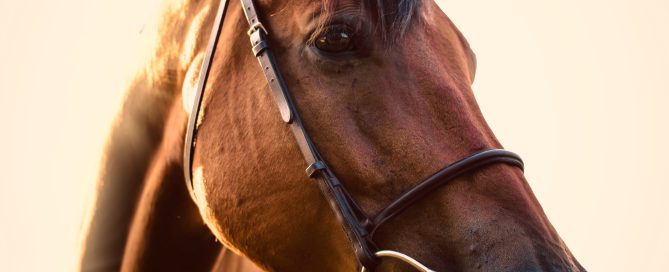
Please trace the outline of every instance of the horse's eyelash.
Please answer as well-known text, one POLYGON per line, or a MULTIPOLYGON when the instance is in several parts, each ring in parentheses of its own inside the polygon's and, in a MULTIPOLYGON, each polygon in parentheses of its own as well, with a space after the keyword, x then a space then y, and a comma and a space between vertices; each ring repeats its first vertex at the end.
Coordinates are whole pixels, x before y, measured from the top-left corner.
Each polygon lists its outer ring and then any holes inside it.
POLYGON ((330 24, 326 26, 320 27, 309 36, 306 43, 309 46, 313 46, 318 39, 330 31, 337 29, 341 27, 341 30, 347 31, 348 33, 351 37, 351 39, 355 40, 356 36, 357 36, 358 30, 349 26, 345 24, 340 24, 334 23, 336 24, 330 24))

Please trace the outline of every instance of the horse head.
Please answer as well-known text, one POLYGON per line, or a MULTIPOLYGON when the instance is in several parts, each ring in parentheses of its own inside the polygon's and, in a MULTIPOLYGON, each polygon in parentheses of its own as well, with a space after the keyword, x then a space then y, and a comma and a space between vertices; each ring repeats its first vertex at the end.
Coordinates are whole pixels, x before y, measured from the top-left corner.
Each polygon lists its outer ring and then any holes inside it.
MULTIPOLYGON (((263 25, 255 25, 255 31, 264 31, 302 124, 322 158, 366 215, 377 214, 396 198, 439 170, 477 151, 502 148, 482 116, 471 88, 476 68, 475 56, 464 37, 433 0, 348 0, 306 1, 259 0, 254 3, 263 25)), ((289 128, 284 122, 263 74, 249 43, 247 18, 239 1, 230 1, 220 34, 200 110, 196 113, 197 135, 192 155, 192 181, 194 194, 200 214, 211 231, 226 247, 248 257, 263 268, 274 271, 352 271, 359 265, 346 235, 315 180, 304 175, 306 164, 289 128)), ((373 238, 375 246, 403 253, 438 271, 566 271, 583 270, 552 227, 519 168, 508 164, 495 162, 458 177, 424 197, 376 230, 373 238)), ((187 59, 183 95, 184 110, 191 111, 193 91, 206 50, 194 50, 187 59)), ((201 33, 212 24, 215 3, 198 3, 201 33)), ((382 260, 378 268, 382 271, 404 271, 405 264, 382 260)))

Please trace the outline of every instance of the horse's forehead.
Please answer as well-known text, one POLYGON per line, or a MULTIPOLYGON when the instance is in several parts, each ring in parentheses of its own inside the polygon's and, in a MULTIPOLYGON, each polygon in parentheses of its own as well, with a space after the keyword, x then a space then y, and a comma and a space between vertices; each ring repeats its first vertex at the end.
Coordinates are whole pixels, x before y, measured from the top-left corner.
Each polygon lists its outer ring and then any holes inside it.
POLYGON ((339 8, 356 7, 360 7, 362 0, 257 0, 256 3, 258 5, 262 8, 274 11, 286 9, 284 8, 288 7, 292 7, 296 10, 303 8, 306 6, 311 7, 317 7, 317 8, 329 6, 339 8))

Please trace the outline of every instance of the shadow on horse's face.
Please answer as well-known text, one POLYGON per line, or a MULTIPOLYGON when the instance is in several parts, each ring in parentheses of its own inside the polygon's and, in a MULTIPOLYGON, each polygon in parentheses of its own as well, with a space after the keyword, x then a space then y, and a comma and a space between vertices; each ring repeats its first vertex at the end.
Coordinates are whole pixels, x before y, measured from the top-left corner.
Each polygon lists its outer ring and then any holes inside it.
MULTIPOLYGON (((336 1, 325 7, 323 1, 268 1, 258 2, 279 66, 306 128, 319 151, 366 213, 375 214, 396 197, 446 165, 478 150, 501 147, 481 116, 470 87, 475 69, 474 56, 463 37, 432 1, 379 1, 389 6, 383 7, 351 1, 336 1), (380 8, 385 15, 375 16, 380 8)), ((194 158, 194 185, 201 213, 216 236, 227 246, 244 254, 266 268, 278 271, 332 271, 355 270, 356 262, 346 237, 315 183, 304 175, 305 164, 289 130, 281 119, 248 43, 244 16, 237 1, 231 1, 204 103, 194 158)), ((572 258, 544 215, 519 169, 497 163, 457 179, 419 202, 381 228, 374 239, 380 247, 407 253, 432 268, 441 271, 493 270, 498 271, 534 270, 567 270, 575 267, 572 258)), ((384 263, 386 269, 402 270, 407 268, 384 263)))

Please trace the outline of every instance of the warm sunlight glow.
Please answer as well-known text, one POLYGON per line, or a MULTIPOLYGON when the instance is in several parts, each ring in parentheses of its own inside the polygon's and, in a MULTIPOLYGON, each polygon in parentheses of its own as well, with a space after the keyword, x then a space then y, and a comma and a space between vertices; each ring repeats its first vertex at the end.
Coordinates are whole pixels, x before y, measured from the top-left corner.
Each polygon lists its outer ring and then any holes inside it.
POLYGON ((11 1, 0 1, 0 79, 2 83, 0 105, 3 127, 0 139, 3 155, 0 159, 3 176, 0 180, 0 271, 74 271, 77 263, 80 234, 88 203, 94 199, 93 190, 102 148, 112 120, 122 101, 124 88, 132 77, 144 64, 153 50, 156 30, 155 23, 163 3, 157 0, 145 1, 53 1, 40 0, 31 2, 11 1))
MULTIPOLYGON (((474 89, 481 108, 493 130, 506 148, 520 154, 526 162, 526 176, 550 220, 581 263, 590 271, 665 271, 669 265, 669 178, 666 173, 669 159, 669 81, 669 1, 651 0, 585 0, 541 1, 529 0, 488 1, 442 0, 438 3, 466 36, 477 55, 478 67, 474 89)), ((0 5, 0 115, 3 119, 0 145, 0 271, 76 271, 80 235, 88 204, 94 197, 93 191, 102 149, 112 121, 122 102, 124 89, 137 71, 144 69, 155 47, 156 21, 164 7, 175 1, 94 1, 74 0, 2 1, 0 5)), ((190 98, 182 103, 189 112, 199 67, 191 67, 193 71, 183 88, 190 98)), ((210 34, 193 31, 190 38, 210 34)), ((191 58, 195 51, 185 51, 184 58, 191 58)))

